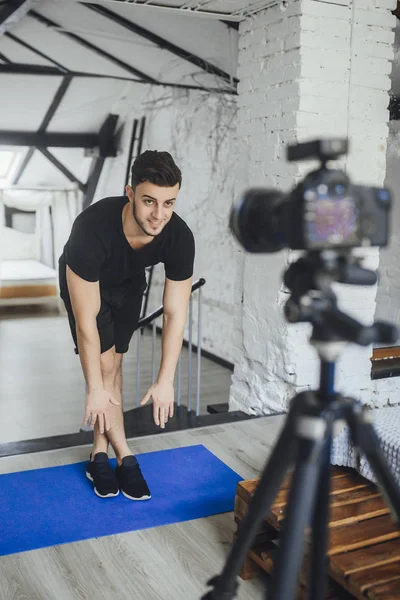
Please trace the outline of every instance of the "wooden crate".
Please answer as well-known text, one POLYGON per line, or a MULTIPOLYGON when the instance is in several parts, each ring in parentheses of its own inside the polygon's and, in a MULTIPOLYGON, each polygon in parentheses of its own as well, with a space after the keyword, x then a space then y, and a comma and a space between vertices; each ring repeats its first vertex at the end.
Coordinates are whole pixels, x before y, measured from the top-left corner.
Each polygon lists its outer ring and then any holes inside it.
MULTIPOLYGON (((368 481, 352 469, 331 466, 330 516, 329 529, 328 556, 329 560, 327 600, 350 600, 356 598, 360 600, 400 600, 400 533, 391 517, 390 512, 383 496, 377 486, 368 481)), ((285 479, 267 516, 255 540, 254 545, 242 568, 241 577, 247 579, 257 576, 262 569, 268 573, 272 572, 279 534, 284 516, 291 479, 290 473, 285 479)), ((248 507, 259 481, 259 479, 240 482, 237 487, 234 514, 238 527, 247 513, 248 507)), ((308 568, 307 554, 310 540, 310 531, 306 531, 305 553, 299 579, 298 600, 305 600, 308 596, 308 568)))

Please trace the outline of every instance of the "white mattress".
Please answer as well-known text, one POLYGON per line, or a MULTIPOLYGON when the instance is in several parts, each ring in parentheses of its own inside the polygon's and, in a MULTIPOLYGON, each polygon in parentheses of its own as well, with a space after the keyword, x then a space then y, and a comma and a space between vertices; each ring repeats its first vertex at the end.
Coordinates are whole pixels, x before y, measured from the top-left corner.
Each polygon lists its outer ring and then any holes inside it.
POLYGON ((23 283, 36 282, 42 283, 47 280, 55 280, 57 276, 56 270, 49 267, 41 262, 27 259, 28 260, 6 260, 0 261, 0 285, 4 286, 11 283, 14 285, 19 282, 23 283))

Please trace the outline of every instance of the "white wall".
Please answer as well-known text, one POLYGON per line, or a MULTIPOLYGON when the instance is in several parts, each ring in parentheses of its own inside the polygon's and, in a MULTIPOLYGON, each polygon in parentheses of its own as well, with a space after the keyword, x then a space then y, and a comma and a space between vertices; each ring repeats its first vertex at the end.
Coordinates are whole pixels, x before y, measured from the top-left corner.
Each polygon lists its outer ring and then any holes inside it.
MULTIPOLYGON (((146 117, 146 126, 142 151, 149 149, 165 150, 171 153, 183 173, 183 184, 177 202, 176 211, 192 229, 196 242, 195 279, 203 277, 207 280, 203 290, 202 347, 227 361, 233 361, 233 325, 232 314, 234 303, 235 255, 239 252, 228 229, 229 212, 235 193, 234 187, 237 162, 237 143, 235 138, 236 120, 236 100, 234 96, 224 95, 211 95, 205 92, 158 89, 150 90, 138 103, 134 92, 126 91, 125 97, 114 105, 125 124, 122 146, 124 150, 117 158, 107 161, 96 195, 95 201, 102 197, 121 193, 124 179, 130 135, 134 118, 146 117)), ((163 266, 159 265, 154 272, 148 311, 161 305, 164 271, 163 266)), ((197 307, 194 303, 194 323, 197 324, 197 307)), ((195 333, 193 342, 197 344, 195 333)))
POLYGON ((392 192, 393 200, 390 223, 390 242, 387 248, 380 250, 379 272, 380 276, 376 302, 376 318, 380 320, 388 320, 400 326, 400 203, 400 121, 394 120, 389 123, 389 135, 387 153, 387 170, 385 184, 392 192))
MULTIPOLYGON (((300 0, 271 7, 240 25, 238 135, 250 156, 250 175, 252 183, 286 190, 292 187, 295 181, 314 166, 310 163, 294 165, 286 162, 285 147, 289 142, 306 140, 324 136, 350 137, 351 151, 343 162, 353 181, 364 184, 383 185, 386 167, 387 111, 395 17, 389 12, 397 5, 394 0, 347 0, 338 4, 312 0, 300 0)), ((246 255, 244 266, 238 266, 237 288, 245 293, 237 295, 239 341, 230 401, 231 408, 259 414, 285 410, 295 391, 316 386, 318 381, 317 355, 308 343, 310 328, 308 324, 288 325, 283 318, 283 305, 287 298, 281 284, 282 272, 293 257, 282 251, 275 255, 262 256, 246 255)), ((348 347, 338 363, 337 387, 369 404, 378 404, 380 399, 370 378, 371 348, 348 347)), ((374 317, 376 288, 345 286, 337 286, 340 307, 365 323, 371 323, 374 317)), ((377 268, 378 251, 369 251, 366 266, 377 268)))

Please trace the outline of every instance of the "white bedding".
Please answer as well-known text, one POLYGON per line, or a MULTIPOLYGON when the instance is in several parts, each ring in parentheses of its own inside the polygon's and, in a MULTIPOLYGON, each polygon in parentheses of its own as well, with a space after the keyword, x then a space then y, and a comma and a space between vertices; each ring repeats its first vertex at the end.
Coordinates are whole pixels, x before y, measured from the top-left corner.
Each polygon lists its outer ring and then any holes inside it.
POLYGON ((56 270, 51 268, 37 260, 25 259, 23 260, 6 260, 0 261, 0 285, 4 286, 8 284, 16 285, 19 281, 21 284, 32 283, 42 283, 46 281, 50 283, 54 283, 57 276, 56 270))

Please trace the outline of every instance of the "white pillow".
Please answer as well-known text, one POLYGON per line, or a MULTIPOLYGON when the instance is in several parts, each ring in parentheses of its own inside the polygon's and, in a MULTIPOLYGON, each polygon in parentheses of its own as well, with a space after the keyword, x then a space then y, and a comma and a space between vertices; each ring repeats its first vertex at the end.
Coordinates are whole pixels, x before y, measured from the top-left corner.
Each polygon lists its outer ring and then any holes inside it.
POLYGON ((2 227, 0 230, 0 260, 34 259, 36 259, 36 234, 24 233, 8 227, 2 227))

